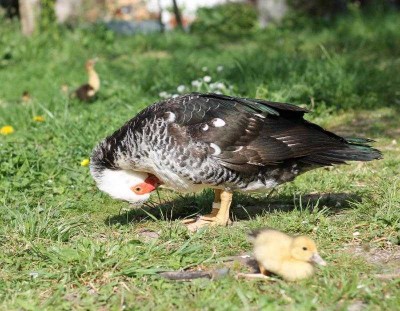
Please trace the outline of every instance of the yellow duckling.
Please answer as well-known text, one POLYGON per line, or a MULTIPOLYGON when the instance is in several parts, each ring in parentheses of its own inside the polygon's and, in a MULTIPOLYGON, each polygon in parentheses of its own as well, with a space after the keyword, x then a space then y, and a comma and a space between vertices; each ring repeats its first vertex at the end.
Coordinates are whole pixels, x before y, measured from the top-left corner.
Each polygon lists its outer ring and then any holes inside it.
POLYGON ((314 264, 325 266, 326 262, 318 254, 315 242, 307 236, 290 236, 277 230, 271 229, 263 229, 249 234, 254 246, 254 256, 257 261, 260 268, 260 272, 265 276, 270 272, 280 276, 287 281, 293 281, 307 278, 313 275, 314 271, 314 264))

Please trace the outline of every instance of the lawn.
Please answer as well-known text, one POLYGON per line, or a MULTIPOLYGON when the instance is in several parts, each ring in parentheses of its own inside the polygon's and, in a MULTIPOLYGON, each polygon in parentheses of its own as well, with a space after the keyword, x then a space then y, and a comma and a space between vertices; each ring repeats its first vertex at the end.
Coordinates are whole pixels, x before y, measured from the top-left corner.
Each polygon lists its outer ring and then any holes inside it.
POLYGON ((400 34, 398 30, 399 13, 366 15, 354 12, 329 24, 303 21, 301 25, 287 23, 284 27, 257 31, 238 39, 171 33, 129 37, 120 37, 98 26, 73 30, 55 29, 28 39, 21 37, 16 22, 0 21, 0 127, 11 124, 16 132, 0 137, 0 309, 5 310, 195 310, 362 310, 396 310, 400 304, 400 139, 400 34), (183 196, 163 189, 153 196, 149 204, 138 210, 131 210, 128 204, 113 200, 98 190, 82 161, 88 158, 95 144, 145 107, 160 99, 160 93, 174 94, 185 85, 184 92, 220 89, 227 94, 290 102, 313 110, 306 118, 340 134, 372 138, 384 155, 384 160, 320 169, 304 174, 291 183, 279 187, 269 195, 235 195, 232 214, 233 225, 225 228, 209 228, 190 235, 178 219, 209 211, 212 198, 211 191, 183 196), (228 262, 226 258, 252 252, 246 236, 250 230, 267 226, 295 234, 307 234, 317 241, 322 257, 329 263, 311 279, 291 284, 280 279, 270 282, 236 279, 236 274, 249 268, 237 262, 228 262), (62 88, 71 90, 85 81, 84 61, 95 56, 99 58, 97 69, 103 81, 97 101, 91 104, 83 104, 69 98, 62 88), (230 275, 215 280, 201 279, 185 282, 170 281, 159 276, 157 272, 184 269, 216 269, 230 266, 230 275), (31 97, 27 102, 20 99, 25 90, 31 97), (34 116, 43 116, 44 122, 35 121, 34 116), (212 77, 210 82, 204 82, 203 76, 212 77))

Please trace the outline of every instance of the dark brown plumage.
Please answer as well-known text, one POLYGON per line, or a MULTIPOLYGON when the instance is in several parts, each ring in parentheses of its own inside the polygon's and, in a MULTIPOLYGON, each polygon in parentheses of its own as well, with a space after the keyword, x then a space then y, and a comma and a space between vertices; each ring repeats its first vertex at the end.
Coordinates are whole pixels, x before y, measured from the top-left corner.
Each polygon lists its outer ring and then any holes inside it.
POLYGON ((84 84, 74 91, 75 95, 78 99, 82 101, 89 102, 95 99, 96 92, 92 86, 88 84, 84 84))
POLYGON ((84 84, 74 91, 73 95, 79 99, 80 100, 85 102, 89 102, 93 101, 96 97, 97 92, 99 91, 100 85, 100 79, 97 73, 94 68, 94 66, 97 60, 93 59, 94 60, 88 60, 85 65, 86 70, 88 75, 88 83, 84 84))

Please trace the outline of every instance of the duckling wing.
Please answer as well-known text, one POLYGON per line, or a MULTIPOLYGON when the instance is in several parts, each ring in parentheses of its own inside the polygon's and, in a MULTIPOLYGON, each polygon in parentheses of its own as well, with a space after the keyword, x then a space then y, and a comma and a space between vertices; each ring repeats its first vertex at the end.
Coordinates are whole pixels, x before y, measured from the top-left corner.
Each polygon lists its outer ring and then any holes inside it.
POLYGON ((95 90, 94 89, 91 85, 87 84, 85 84, 76 89, 74 93, 75 93, 76 97, 82 101, 88 101, 92 100, 95 94, 95 90))

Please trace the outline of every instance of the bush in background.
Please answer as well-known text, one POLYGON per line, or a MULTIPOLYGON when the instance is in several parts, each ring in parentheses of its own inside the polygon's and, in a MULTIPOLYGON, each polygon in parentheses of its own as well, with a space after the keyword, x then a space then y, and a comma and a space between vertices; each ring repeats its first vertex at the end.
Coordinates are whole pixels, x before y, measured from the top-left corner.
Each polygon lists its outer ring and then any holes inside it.
POLYGON ((288 0, 289 6, 298 14, 303 14, 308 15, 314 17, 332 17, 338 14, 346 11, 349 7, 353 5, 363 7, 372 7, 376 9, 385 9, 392 8, 400 6, 400 0, 288 0))
POLYGON ((200 8, 197 13, 197 17, 191 28, 191 32, 199 34, 210 35, 214 34, 224 36, 228 38, 236 38, 248 34, 257 24, 257 14, 253 5, 241 3, 228 3, 209 8, 200 8))

